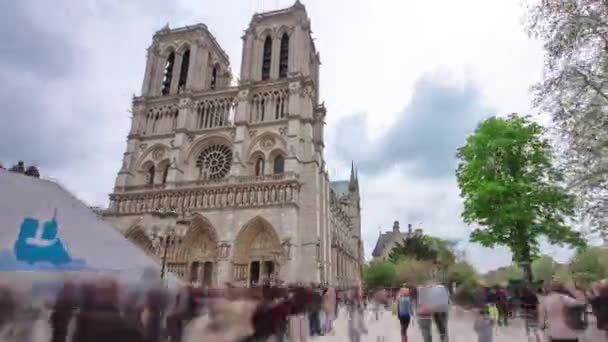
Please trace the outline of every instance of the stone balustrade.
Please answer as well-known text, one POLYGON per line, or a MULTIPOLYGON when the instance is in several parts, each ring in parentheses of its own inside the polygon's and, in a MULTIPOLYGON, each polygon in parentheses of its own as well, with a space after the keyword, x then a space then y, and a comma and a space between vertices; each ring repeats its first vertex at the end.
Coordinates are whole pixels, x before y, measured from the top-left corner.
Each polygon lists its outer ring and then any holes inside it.
POLYGON ((152 210, 157 210, 161 208, 174 208, 179 212, 193 210, 226 208, 231 207, 254 207, 269 206, 281 204, 298 204, 300 185, 295 174, 285 174, 272 176, 256 177, 233 177, 215 182, 202 182, 198 184, 181 184, 177 187, 172 189, 148 189, 144 192, 127 191, 114 193, 110 197, 110 206, 108 214, 121 215, 140 214, 152 210))

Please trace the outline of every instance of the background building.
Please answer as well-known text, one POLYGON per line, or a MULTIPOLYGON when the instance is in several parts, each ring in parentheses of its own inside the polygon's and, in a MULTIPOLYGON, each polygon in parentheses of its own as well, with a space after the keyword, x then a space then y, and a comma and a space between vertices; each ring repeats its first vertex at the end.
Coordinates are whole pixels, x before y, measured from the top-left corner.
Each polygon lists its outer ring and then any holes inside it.
POLYGON ((384 233, 380 232, 380 234, 377 240, 376 244, 372 253, 373 259, 384 259, 388 258, 392 250, 395 246, 397 242, 401 242, 409 236, 413 234, 422 234, 422 229, 412 230, 412 225, 408 223, 408 230, 404 232, 400 231, 399 221, 394 221, 392 230, 384 233))
POLYGON ((360 266, 363 261, 360 196, 357 176, 353 166, 350 181, 330 183, 324 159, 324 129, 326 109, 319 99, 319 57, 311 33, 310 21, 303 5, 297 2, 290 8, 254 15, 243 37, 243 55, 238 84, 234 82, 228 56, 204 24, 172 29, 167 26, 155 34, 148 52, 142 95, 133 99, 133 119, 122 167, 118 174, 105 219, 120 229, 123 234, 149 253, 159 253, 158 242, 170 235, 178 236, 167 252, 168 269, 191 283, 218 287, 228 281, 241 286, 268 280, 325 283, 343 286, 360 285, 360 266), (180 214, 175 227, 163 227, 146 213, 169 207, 180 214))

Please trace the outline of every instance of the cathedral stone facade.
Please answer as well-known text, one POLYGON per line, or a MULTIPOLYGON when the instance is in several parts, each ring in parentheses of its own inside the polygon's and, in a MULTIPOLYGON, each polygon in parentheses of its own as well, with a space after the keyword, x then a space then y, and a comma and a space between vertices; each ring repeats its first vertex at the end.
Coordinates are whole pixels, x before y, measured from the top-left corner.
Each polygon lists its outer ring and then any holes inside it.
POLYGON ((360 195, 356 171, 352 168, 350 180, 330 183, 324 158, 324 129, 326 109, 319 99, 319 57, 311 33, 310 21, 304 6, 297 1, 291 8, 254 15, 243 37, 242 62, 238 82, 233 79, 228 56, 204 24, 172 29, 167 26, 156 33, 149 48, 141 96, 133 98, 133 118, 126 151, 104 219, 110 222, 128 238, 147 252, 166 259, 167 269, 191 284, 217 287, 229 283, 241 287, 268 281, 291 283, 319 283, 345 287, 360 286, 360 271, 363 260, 360 195), (160 210, 171 210, 179 213, 175 225, 165 225, 163 219, 149 213, 160 210), (171 244, 161 243, 169 235, 173 237, 171 244))

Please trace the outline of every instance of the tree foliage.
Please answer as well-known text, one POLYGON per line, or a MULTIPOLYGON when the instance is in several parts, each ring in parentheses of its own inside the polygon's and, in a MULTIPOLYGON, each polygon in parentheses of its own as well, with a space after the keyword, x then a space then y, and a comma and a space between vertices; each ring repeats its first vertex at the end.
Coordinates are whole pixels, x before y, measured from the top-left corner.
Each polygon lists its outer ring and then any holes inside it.
POLYGON ((570 269, 573 279, 580 286, 586 287, 593 282, 602 279, 608 275, 608 271, 601 261, 602 255, 600 250, 595 248, 589 248, 577 254, 571 262, 570 269))
POLYGON ((459 286, 467 288, 472 288, 476 287, 478 280, 478 275, 474 267, 470 264, 466 262, 457 262, 448 267, 447 276, 448 284, 454 283, 459 286))
POLYGON ((489 272, 483 276, 483 278, 487 286, 502 285, 507 285, 510 281, 515 280, 519 280, 523 279, 524 274, 521 268, 516 265, 511 265, 504 267, 502 267, 494 271, 489 272))
POLYGON ((376 288, 391 287, 396 284, 396 268, 394 264, 388 261, 381 260, 377 261, 375 260, 363 266, 363 276, 366 287, 371 288, 376 288))
POLYGON ((400 259, 407 258, 422 261, 433 261, 437 260, 439 253, 439 248, 433 243, 437 240, 422 234, 411 234, 400 242, 396 242, 395 246, 391 251, 388 258, 395 263, 398 263, 400 259))
POLYGON ((546 283, 552 280, 556 273, 558 266, 557 262, 552 258, 548 256, 544 255, 532 261, 532 272, 534 276, 534 280, 537 282, 541 282, 546 283))
MULTIPOLYGON (((514 261, 529 265, 539 251, 539 238, 544 235, 552 244, 565 244, 578 247, 585 245, 585 241, 578 232, 571 229, 565 222, 565 218, 574 216, 574 198, 565 191, 559 184, 561 176, 552 164, 552 152, 548 141, 542 137, 543 131, 541 126, 524 117, 514 114, 505 119, 494 117, 484 120, 472 135, 468 137, 465 145, 458 149, 457 155, 460 161, 456 174, 464 203, 463 218, 466 223, 475 223, 481 227, 471 233, 471 240, 487 247, 502 245, 509 247, 513 255, 514 261)), ((531 280, 531 270, 527 267, 527 279, 531 280)))
POLYGON ((432 261, 426 260, 419 260, 412 258, 401 258, 396 265, 397 282, 400 285, 405 283, 409 285, 421 285, 435 277, 437 270, 437 266, 432 261))
POLYGON ((604 0, 548 0, 536 2, 529 10, 527 29, 531 35, 543 41, 545 50, 545 61, 544 80, 535 87, 536 106, 543 112, 551 114, 556 132, 560 134, 558 141, 566 143, 561 154, 569 185, 578 192, 583 215, 589 219, 592 229, 608 240, 608 161, 605 157, 608 153, 608 3, 604 0))

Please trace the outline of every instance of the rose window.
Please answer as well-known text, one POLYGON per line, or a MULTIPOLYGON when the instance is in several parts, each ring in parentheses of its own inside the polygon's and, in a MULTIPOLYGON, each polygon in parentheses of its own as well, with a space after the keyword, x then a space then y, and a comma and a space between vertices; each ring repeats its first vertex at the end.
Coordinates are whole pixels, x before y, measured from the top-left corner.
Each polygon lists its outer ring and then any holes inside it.
POLYGON ((199 170, 201 179, 220 179, 226 176, 230 169, 232 161, 232 152, 229 147, 221 144, 215 144, 206 148, 199 156, 196 161, 196 166, 199 170))

